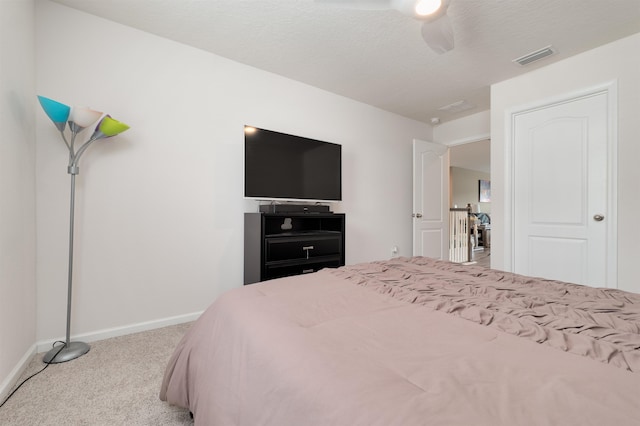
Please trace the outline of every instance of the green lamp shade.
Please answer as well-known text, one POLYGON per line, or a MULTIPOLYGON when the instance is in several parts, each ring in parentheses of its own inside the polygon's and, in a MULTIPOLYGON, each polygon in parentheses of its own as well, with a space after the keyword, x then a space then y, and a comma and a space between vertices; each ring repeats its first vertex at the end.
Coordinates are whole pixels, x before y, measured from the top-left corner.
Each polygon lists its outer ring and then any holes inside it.
POLYGON ((43 109, 49 118, 59 127, 59 124, 62 124, 63 128, 70 114, 71 108, 68 106, 48 98, 40 96, 37 97, 43 109))
POLYGON ((100 131, 107 137, 114 136, 125 131, 131 128, 126 124, 114 119, 107 115, 101 120, 96 129, 96 131, 100 131))
POLYGON ((107 138, 117 135, 129 129, 128 125, 112 118, 111 116, 107 115, 102 118, 102 119, 97 125, 93 134, 89 140, 95 140, 107 138))

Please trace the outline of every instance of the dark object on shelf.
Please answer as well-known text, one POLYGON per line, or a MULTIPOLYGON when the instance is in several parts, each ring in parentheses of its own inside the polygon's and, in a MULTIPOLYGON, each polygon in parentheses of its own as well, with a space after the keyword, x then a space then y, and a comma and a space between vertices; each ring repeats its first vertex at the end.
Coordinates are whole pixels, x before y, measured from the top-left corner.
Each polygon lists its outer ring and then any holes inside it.
POLYGON ((283 214, 261 213, 245 213, 244 242, 244 285, 276 278, 314 272, 326 267, 338 267, 345 265, 345 215, 341 213, 293 213, 283 214))
POLYGON ((295 204, 266 204, 264 205, 260 205, 259 208, 260 212, 265 213, 331 213, 329 205, 317 205, 295 204))

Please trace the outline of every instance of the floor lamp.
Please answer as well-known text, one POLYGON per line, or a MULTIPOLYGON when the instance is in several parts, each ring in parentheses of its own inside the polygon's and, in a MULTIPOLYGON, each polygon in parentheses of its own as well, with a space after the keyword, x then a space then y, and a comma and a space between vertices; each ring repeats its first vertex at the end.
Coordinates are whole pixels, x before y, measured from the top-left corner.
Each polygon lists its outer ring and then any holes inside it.
POLYGON ((70 342, 71 305, 72 296, 73 256, 74 217, 75 185, 75 179, 79 172, 79 161, 81 156, 93 142, 114 136, 127 130, 129 126, 114 119, 100 112, 83 107, 71 107, 45 97, 38 96, 40 104, 47 115, 56 126, 69 151, 69 163, 66 171, 71 175, 70 211, 69 244, 67 304, 66 339, 64 345, 55 347, 46 353, 42 361, 46 363, 59 363, 69 361, 79 357, 88 352, 90 347, 86 342, 70 342), (96 122, 99 122, 90 138, 76 150, 75 142, 78 134, 96 122), (70 135, 69 141, 65 134, 65 129, 67 122, 70 135))

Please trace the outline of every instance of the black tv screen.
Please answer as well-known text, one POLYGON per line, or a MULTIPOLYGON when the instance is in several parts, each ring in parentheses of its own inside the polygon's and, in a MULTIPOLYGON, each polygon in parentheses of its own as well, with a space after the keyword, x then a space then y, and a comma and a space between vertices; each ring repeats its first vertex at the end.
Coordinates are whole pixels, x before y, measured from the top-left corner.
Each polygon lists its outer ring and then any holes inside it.
POLYGON ((341 201, 341 145, 277 132, 253 127, 245 126, 245 197, 269 200, 279 199, 286 200, 341 201))

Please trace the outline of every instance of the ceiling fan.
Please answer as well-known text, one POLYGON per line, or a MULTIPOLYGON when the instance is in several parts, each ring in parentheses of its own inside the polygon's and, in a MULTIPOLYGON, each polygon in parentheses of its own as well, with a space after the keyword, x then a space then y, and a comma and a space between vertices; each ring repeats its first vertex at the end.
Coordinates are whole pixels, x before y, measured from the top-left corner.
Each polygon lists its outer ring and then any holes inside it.
POLYGON ((394 9, 406 15, 423 22, 421 32, 423 38, 429 47, 437 53, 441 54, 453 49, 454 45, 454 38, 452 25, 447 13, 448 6, 451 0, 314 0, 318 3, 329 4, 337 7, 354 9, 369 10, 383 10, 394 9))

